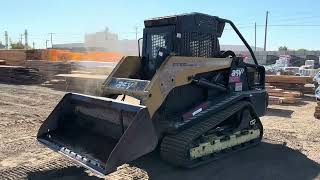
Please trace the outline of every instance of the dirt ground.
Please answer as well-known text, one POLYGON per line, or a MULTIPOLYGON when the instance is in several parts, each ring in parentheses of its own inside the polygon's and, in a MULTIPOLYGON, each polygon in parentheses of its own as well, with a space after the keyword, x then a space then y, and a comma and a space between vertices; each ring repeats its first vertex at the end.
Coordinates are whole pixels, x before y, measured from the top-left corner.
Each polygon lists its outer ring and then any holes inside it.
MULTIPOLYGON (((320 179, 320 120, 316 120, 313 116, 315 104, 313 98, 304 98, 302 103, 295 106, 270 106, 267 115, 262 120, 264 127, 264 137, 263 142, 258 146, 251 149, 232 154, 228 157, 194 169, 182 169, 173 167, 159 160, 157 151, 145 156, 128 165, 124 165, 115 172, 104 178, 107 179, 169 179, 183 179, 187 180, 192 179, 320 179)), ((48 180, 57 179, 67 180, 80 179, 101 179, 94 176, 89 172, 67 160, 60 155, 38 144, 35 139, 37 131, 41 123, 48 115, 65 93, 35 86, 17 86, 0 84, 0 179, 26 179, 39 180, 44 179, 48 180)))

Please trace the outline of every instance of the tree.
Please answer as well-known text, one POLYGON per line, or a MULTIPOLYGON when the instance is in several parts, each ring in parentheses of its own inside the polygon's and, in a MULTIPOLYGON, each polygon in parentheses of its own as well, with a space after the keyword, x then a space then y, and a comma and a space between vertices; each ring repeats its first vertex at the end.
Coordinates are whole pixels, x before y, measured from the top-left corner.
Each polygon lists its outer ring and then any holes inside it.
POLYGON ((25 48, 23 44, 20 42, 16 42, 18 43, 11 43, 11 49, 24 49, 25 48))
POLYGON ((299 49, 296 50, 298 51, 307 51, 307 49, 301 48, 299 49))
POLYGON ((280 51, 287 51, 289 49, 285 46, 281 46, 277 49, 280 51))

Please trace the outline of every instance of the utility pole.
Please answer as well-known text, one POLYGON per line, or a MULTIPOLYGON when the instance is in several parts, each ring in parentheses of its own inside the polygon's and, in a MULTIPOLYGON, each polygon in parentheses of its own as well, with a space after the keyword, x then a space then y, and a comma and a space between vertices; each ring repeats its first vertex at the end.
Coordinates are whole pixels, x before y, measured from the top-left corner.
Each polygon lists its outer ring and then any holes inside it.
POLYGON ((28 33, 26 28, 25 30, 25 34, 24 32, 25 40, 25 49, 28 49, 28 33))
POLYGON ((137 41, 138 38, 138 26, 136 24, 135 29, 135 37, 137 41))
POLYGON ((48 44, 49 40, 46 40, 46 50, 48 48, 48 44))
POLYGON ((256 30, 257 32, 256 21, 255 23, 255 52, 256 50, 256 30))
POLYGON ((35 49, 35 42, 33 42, 33 49, 35 49))
POLYGON ((9 32, 5 31, 5 45, 6 49, 9 49, 8 38, 8 33, 9 32))
POLYGON ((22 45, 23 35, 23 34, 20 34, 20 42, 22 45))
POLYGON ((50 35, 51 47, 52 49, 53 45, 53 34, 56 34, 54 33, 47 33, 50 35))
POLYGON ((268 17, 269 11, 266 12, 266 16, 265 29, 265 33, 264 46, 264 51, 266 51, 266 47, 267 35, 267 31, 268 21, 268 17))

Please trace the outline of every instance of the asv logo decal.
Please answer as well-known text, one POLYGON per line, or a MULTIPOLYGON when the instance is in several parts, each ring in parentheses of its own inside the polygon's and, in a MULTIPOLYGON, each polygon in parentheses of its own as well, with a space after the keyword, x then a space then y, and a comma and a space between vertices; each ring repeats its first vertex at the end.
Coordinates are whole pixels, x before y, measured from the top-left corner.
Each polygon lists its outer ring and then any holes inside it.
POLYGON ((240 68, 236 69, 232 70, 232 71, 229 77, 229 82, 232 83, 237 83, 241 82, 241 78, 240 78, 241 76, 244 72, 244 68, 240 68))
POLYGON ((234 77, 239 77, 243 74, 244 70, 243 68, 237 68, 239 69, 232 70, 231 76, 234 77))

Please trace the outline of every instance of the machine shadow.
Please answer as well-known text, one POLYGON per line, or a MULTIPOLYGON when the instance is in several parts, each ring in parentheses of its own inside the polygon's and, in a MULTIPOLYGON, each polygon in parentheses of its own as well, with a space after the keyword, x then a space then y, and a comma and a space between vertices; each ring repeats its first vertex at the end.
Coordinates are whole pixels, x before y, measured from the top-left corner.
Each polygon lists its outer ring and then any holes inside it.
POLYGON ((291 110, 284 109, 272 108, 268 108, 266 114, 268 116, 273 116, 282 117, 291 118, 292 114, 295 111, 291 110))
MULTIPOLYGON (((158 150, 134 161, 130 165, 140 168, 147 172, 149 179, 154 180, 178 180, 176 179, 193 180, 222 179, 280 179, 284 180, 305 179, 315 179, 320 177, 320 165, 314 161, 308 159, 305 155, 300 152, 279 144, 272 144, 263 142, 256 147, 246 150, 231 154, 230 156, 193 169, 178 168, 161 161, 158 150)), ((30 180, 54 180, 58 179, 65 180, 101 180, 100 178, 93 176, 88 176, 84 169, 74 166, 70 167, 44 171, 30 172, 27 177, 30 180)))
POLYGON ((193 169, 176 168, 160 160, 159 153, 155 152, 145 156, 130 164, 145 170, 148 174, 149 178, 153 180, 158 179, 174 180, 179 179, 189 180, 225 179, 289 179, 315 179, 320 173, 320 165, 317 163, 307 158, 304 154, 282 145, 263 142, 256 147, 243 151, 231 154, 230 156, 193 169))
POLYGON ((39 171, 31 172, 27 174, 27 179, 30 180, 75 180, 100 180, 102 179, 94 176, 89 176, 88 173, 86 173, 84 168, 82 168, 75 166, 70 166, 64 168, 48 170, 39 171))
POLYGON ((294 103, 295 104, 284 104, 286 103, 280 105, 283 106, 290 106, 301 107, 308 104, 307 101, 302 100, 302 101, 294 103))

